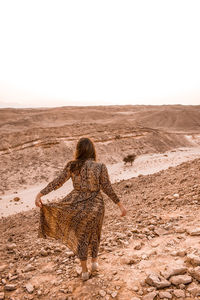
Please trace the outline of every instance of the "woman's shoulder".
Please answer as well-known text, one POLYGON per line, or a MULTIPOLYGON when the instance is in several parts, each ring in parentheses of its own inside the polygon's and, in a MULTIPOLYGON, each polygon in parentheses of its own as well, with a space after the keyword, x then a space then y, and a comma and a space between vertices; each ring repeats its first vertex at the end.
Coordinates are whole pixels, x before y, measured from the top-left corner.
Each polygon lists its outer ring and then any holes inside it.
POLYGON ((106 168, 106 165, 104 163, 97 161, 91 160, 90 163, 92 166, 98 169, 106 168))

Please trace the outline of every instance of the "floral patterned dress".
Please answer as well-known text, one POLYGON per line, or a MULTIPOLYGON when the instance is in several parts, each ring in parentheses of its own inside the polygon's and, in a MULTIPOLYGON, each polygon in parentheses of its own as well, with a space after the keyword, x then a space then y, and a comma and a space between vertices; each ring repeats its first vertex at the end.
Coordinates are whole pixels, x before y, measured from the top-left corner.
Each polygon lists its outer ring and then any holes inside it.
POLYGON ((96 259, 97 256, 100 242, 101 232, 104 215, 104 201, 100 189, 109 196, 114 203, 118 203, 120 201, 112 187, 109 178, 107 168, 104 163, 98 163, 91 159, 87 159, 84 163, 78 175, 70 171, 71 162, 69 161, 59 176, 47 185, 41 192, 44 195, 61 187, 70 177, 72 180, 74 189, 65 197, 61 201, 48 204, 44 204, 40 210, 40 223, 38 237, 46 238, 48 236, 61 241, 69 248, 82 260, 86 260, 89 255, 96 259))

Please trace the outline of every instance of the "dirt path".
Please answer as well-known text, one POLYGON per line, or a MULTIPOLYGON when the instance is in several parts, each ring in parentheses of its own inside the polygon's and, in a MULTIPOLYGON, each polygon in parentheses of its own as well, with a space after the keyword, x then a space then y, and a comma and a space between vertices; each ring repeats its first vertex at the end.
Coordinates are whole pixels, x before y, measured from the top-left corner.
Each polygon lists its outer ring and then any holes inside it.
MULTIPOLYGON (((144 175, 153 174, 162 170, 179 165, 183 162, 193 160, 196 158, 200 158, 200 147, 194 147, 192 148, 182 148, 176 149, 159 154, 150 154, 142 155, 137 158, 132 166, 128 165, 126 166, 122 163, 113 164, 108 166, 110 176, 112 183, 118 182, 124 180, 140 175, 144 175)), ((30 209, 35 207, 34 202, 35 195, 43 188, 46 183, 40 185, 27 187, 27 190, 21 190, 13 192, 9 192, 1 197, 0 217, 5 217, 19 212, 26 211, 30 209), (17 201, 12 200, 16 197, 21 199, 17 201)), ((62 197, 68 193, 72 190, 72 185, 71 180, 66 183, 58 190, 44 197, 44 201, 50 201, 62 197)))

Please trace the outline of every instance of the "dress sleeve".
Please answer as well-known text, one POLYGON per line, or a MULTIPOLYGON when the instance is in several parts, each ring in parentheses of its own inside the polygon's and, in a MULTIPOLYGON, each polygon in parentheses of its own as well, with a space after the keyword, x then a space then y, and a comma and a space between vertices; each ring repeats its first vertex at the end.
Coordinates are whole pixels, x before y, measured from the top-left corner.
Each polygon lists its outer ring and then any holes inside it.
POLYGON ((59 188, 69 179, 71 175, 70 168, 70 163, 67 163, 67 164, 62 171, 59 176, 49 183, 45 188, 40 191, 41 194, 45 195, 49 193, 53 190, 55 190, 59 188))
POLYGON ((100 177, 100 184, 101 188, 106 195, 115 203, 117 204, 120 200, 114 191, 111 184, 109 177, 107 168, 105 164, 102 164, 101 172, 100 177))

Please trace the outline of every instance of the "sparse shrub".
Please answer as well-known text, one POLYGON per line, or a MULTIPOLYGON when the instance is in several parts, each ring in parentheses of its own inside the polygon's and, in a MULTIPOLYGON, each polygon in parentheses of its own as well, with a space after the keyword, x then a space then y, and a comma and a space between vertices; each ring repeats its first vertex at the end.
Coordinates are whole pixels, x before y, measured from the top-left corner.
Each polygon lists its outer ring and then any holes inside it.
POLYGON ((130 163, 132 167, 132 164, 134 161, 136 157, 136 154, 131 154, 126 156, 123 158, 123 160, 125 165, 128 163, 130 163))
POLYGON ((120 139, 122 137, 120 135, 116 135, 115 138, 116 139, 120 139))

